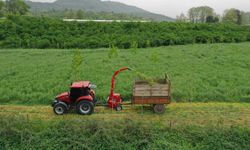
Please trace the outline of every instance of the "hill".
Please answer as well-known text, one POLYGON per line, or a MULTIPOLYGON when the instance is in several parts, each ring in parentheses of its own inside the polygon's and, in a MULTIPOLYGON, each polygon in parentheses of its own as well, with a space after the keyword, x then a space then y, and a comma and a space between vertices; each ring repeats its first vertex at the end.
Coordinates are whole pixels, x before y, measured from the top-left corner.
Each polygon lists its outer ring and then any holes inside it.
POLYGON ((107 1, 93 0, 58 0, 52 3, 44 3, 38 2, 26 1, 26 2, 31 8, 31 12, 37 12, 55 10, 63 10, 68 9, 77 10, 81 10, 99 12, 109 12, 120 13, 137 16, 138 17, 142 17, 146 19, 150 19, 158 21, 174 21, 174 19, 166 16, 153 13, 150 12, 134 6, 130 6, 122 3, 116 2, 107 1))

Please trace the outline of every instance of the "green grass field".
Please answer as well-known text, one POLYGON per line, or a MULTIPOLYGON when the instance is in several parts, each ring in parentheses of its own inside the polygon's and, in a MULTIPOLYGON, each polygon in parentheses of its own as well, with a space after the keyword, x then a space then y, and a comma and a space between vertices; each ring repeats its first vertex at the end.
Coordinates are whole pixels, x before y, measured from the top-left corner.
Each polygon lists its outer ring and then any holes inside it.
POLYGON ((248 150, 250 146, 250 103, 216 103, 173 103, 169 105, 165 114, 161 115, 152 114, 148 107, 143 108, 140 106, 125 106, 124 110, 120 112, 112 111, 111 109, 100 107, 96 107, 94 115, 88 116, 80 116, 72 112, 63 116, 58 116, 54 115, 51 107, 38 105, 34 106, 24 106, 0 105, 0 149, 80 149, 108 149, 120 150, 127 149, 169 149, 173 150, 180 149, 191 150, 195 149, 199 150, 222 149, 237 149, 248 150))
MULTIPOLYGON (((240 102, 250 102, 250 82, 249 78, 250 70, 249 71, 250 63, 250 43, 242 43, 240 44, 224 44, 173 46, 156 48, 140 49, 118 50, 107 49, 87 50, 59 50, 49 49, 45 50, 31 49, 4 49, 0 50, 0 103, 37 104, 48 104, 59 92, 67 91, 71 82, 77 80, 90 80, 98 86, 96 90, 99 99, 105 99, 109 93, 111 76, 115 70, 125 66, 131 67, 151 77, 163 76, 165 72, 170 75, 172 82, 172 96, 174 101, 196 101, 200 102, 213 101, 240 102), (84 62, 78 68, 79 72, 76 73, 74 65, 79 59, 84 62), (80 57, 74 57, 80 51, 80 57)), ((138 78, 133 72, 123 72, 117 78, 117 86, 116 91, 121 93, 129 101, 132 91, 132 86, 135 79, 138 78)))
MULTIPOLYGON (((49 49, 45 50, 31 49, 4 49, 0 50, 0 103, 17 104, 49 104, 52 99, 59 93, 67 90, 71 82, 77 80, 90 80, 98 86, 96 90, 99 99, 106 99, 109 92, 110 82, 113 72, 121 67, 128 66, 133 68, 140 72, 152 77, 160 77, 165 73, 169 74, 172 81, 172 96, 174 101, 195 101, 200 102, 215 101, 238 102, 250 102, 250 82, 249 78, 250 70, 250 43, 241 43, 239 44, 214 44, 175 46, 141 49, 118 50, 114 49, 80 50, 59 50, 49 49), (76 71, 74 64, 78 61, 83 62, 76 71), (76 57, 76 53, 81 51, 80 55, 76 57)), ((138 78, 133 72, 123 72, 117 78, 117 86, 116 91, 121 93, 126 100, 130 99, 132 91, 132 86, 135 79, 138 78)))
MULTIPOLYGON (((0 149, 100 149, 168 149, 173 150, 180 149, 191 150, 196 149, 201 150, 220 149, 249 149, 250 129, 250 82, 249 78, 250 70, 250 43, 242 43, 238 44, 218 44, 175 46, 141 49, 118 50, 114 48, 90 50, 59 50, 49 49, 45 50, 31 49, 0 49, 0 149), (172 83, 172 95, 174 102, 167 106, 165 114, 159 115, 153 114, 150 107, 134 106, 124 106, 124 110, 119 112, 103 107, 96 107, 93 116, 81 116, 71 112, 63 116, 56 116, 49 105, 54 96, 61 92, 67 91, 71 81, 82 80, 89 80, 98 85, 96 92, 100 100, 104 100, 108 96, 111 77, 114 71, 124 66, 128 66, 151 77, 161 77, 166 73, 170 76, 172 83)), ((133 81, 139 77, 133 72, 126 71, 120 74, 117 78, 116 91, 121 93, 125 99, 129 101, 131 97, 133 81)))

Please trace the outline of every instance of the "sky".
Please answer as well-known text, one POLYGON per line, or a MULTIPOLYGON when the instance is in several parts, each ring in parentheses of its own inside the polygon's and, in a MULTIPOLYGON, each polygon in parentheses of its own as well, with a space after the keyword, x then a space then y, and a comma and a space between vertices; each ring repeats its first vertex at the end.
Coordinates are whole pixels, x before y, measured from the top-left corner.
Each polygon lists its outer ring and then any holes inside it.
MULTIPOLYGON (((116 1, 124 3, 130 5, 136 6, 155 13, 161 14, 175 18, 176 18, 176 16, 182 13, 186 14, 189 8, 199 6, 205 6, 203 5, 209 6, 215 9, 215 12, 219 14, 223 14, 223 10, 231 8, 236 8, 241 10, 250 12, 250 0, 113 0, 111 1, 116 1)), ((55 0, 31 0, 33 1, 46 2, 51 2, 55 0)))

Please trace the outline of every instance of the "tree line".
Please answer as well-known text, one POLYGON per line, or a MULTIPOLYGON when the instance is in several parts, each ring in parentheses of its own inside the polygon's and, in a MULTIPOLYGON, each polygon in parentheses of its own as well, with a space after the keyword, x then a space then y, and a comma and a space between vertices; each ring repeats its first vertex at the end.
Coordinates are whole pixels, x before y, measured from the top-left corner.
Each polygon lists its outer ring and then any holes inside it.
POLYGON ((22 0, 7 0, 3 1, 0 1, 0 18, 5 16, 8 15, 24 15, 28 13, 29 11, 29 6, 22 0))
POLYGON ((139 17, 131 15, 119 13, 109 12, 96 12, 92 11, 76 10, 67 9, 63 10, 54 10, 53 8, 53 10, 42 12, 32 12, 32 15, 39 17, 43 16, 44 17, 48 17, 60 19, 79 19, 98 20, 145 20, 141 17, 139 17))
POLYGON ((169 22, 120 22, 103 23, 91 22, 80 23, 78 22, 65 22, 56 19, 41 17, 17 16, 13 15, 8 17, 4 20, 0 21, 0 47, 3 48, 93 48, 108 47, 112 45, 119 48, 134 48, 134 45, 139 48, 175 45, 191 44, 196 43, 222 43, 239 42, 250 41, 250 27, 241 26, 230 24, 209 24, 199 23, 195 24, 191 23, 169 22))
POLYGON ((230 23, 237 24, 239 25, 250 24, 250 13, 248 12, 241 11, 237 9, 233 8, 225 10, 222 16, 219 16, 221 15, 215 13, 214 9, 208 6, 201 6, 199 7, 193 7, 188 10, 187 16, 183 13, 182 13, 178 16, 177 17, 177 21, 182 22, 202 23, 219 23, 217 22, 230 23))

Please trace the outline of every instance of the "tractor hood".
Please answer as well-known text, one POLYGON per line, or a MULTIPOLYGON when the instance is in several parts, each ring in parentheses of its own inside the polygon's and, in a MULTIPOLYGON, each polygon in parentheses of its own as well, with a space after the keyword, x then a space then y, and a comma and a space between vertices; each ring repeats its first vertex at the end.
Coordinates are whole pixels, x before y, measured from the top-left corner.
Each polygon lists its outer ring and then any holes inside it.
POLYGON ((65 99, 63 98, 69 97, 69 93, 67 92, 63 92, 65 93, 62 93, 56 96, 56 99, 65 99))

